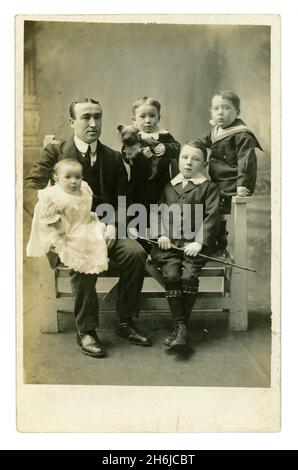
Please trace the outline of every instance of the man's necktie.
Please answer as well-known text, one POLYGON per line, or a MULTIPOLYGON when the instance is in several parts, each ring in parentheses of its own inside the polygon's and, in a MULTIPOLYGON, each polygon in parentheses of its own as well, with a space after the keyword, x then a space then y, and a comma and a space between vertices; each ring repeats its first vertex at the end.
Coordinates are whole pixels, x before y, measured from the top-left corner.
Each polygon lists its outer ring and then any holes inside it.
POLYGON ((91 166, 91 148, 89 144, 87 150, 83 159, 83 169, 85 173, 91 166))

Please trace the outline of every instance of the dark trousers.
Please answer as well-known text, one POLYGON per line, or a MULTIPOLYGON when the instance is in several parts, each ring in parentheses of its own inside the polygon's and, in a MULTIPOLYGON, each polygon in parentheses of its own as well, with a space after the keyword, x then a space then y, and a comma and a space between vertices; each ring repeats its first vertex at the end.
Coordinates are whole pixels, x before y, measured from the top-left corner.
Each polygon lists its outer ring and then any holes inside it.
POLYGON ((99 307, 97 294, 95 288, 97 280, 97 274, 87 274, 81 273, 71 270, 70 273, 71 286, 74 299, 74 313, 77 330, 81 333, 84 333, 90 330, 95 329, 98 325, 98 315, 99 307))
MULTIPOLYGON (((126 239, 116 241, 109 252, 109 258, 119 266, 120 272, 120 276, 118 286, 118 295, 116 309, 120 322, 126 322, 131 320, 134 315, 138 313, 139 308, 140 294, 142 289, 144 277, 146 260, 147 255, 144 250, 135 240, 126 239)), ((93 275, 70 271, 72 291, 74 298, 74 314, 78 331, 82 333, 98 327, 98 299, 95 287, 97 280, 97 274, 93 275)))

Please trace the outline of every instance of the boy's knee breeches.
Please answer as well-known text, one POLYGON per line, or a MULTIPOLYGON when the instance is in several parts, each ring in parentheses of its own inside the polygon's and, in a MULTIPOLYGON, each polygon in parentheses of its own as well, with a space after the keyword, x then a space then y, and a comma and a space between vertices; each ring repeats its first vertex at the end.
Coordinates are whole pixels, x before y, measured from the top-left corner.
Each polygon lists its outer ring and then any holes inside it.
POLYGON ((189 257, 174 250, 163 250, 156 248, 151 254, 153 259, 157 266, 161 268, 162 273, 166 288, 171 284, 180 283, 182 286, 182 290, 186 292, 197 292, 199 282, 198 278, 202 268, 205 264, 205 261, 199 257, 189 257))

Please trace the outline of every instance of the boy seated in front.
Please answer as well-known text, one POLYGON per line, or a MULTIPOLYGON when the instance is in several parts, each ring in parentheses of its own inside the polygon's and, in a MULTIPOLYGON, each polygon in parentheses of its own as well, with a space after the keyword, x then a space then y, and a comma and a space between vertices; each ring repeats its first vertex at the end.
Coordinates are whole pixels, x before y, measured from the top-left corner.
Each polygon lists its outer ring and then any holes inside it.
POLYGON ((207 254, 213 252, 220 221, 220 199, 216 185, 205 177, 204 170, 207 164, 207 151, 205 145, 199 139, 187 142, 181 149, 179 160, 179 167, 180 173, 167 184, 162 193, 160 203, 169 206, 173 204, 178 204, 181 211, 181 217, 168 218, 166 225, 161 215, 161 223, 162 227, 158 241, 158 246, 154 247, 151 254, 153 260, 161 269, 165 286, 167 299, 174 323, 173 331, 164 341, 165 345, 175 350, 183 349, 189 344, 188 329, 188 323, 195 300, 198 293, 199 277, 202 268, 206 262, 204 258, 200 257, 198 253, 207 254), (203 221, 203 232, 201 227, 194 229, 195 219, 195 214, 198 210, 198 205, 202 205, 203 221), (186 217, 192 230, 186 234, 183 225, 179 237, 177 237, 177 225, 186 217), (179 251, 173 247, 180 248, 179 251))

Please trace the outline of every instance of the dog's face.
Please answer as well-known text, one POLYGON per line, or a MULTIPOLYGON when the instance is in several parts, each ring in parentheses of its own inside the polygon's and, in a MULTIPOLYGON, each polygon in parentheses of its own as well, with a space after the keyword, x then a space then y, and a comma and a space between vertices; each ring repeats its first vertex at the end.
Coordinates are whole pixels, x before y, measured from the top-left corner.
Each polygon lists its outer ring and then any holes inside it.
POLYGON ((140 142, 140 140, 139 129, 137 128, 133 125, 123 126, 125 125, 118 125, 118 127, 117 127, 121 140, 124 146, 125 145, 131 146, 133 145, 140 142))
POLYGON ((123 126, 125 125, 119 125, 117 128, 123 145, 122 150, 122 154, 125 160, 132 166, 134 160, 136 156, 140 154, 142 146, 138 128, 133 125, 123 126))

